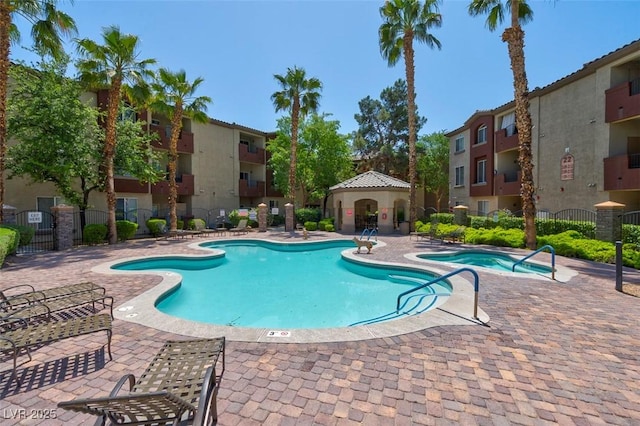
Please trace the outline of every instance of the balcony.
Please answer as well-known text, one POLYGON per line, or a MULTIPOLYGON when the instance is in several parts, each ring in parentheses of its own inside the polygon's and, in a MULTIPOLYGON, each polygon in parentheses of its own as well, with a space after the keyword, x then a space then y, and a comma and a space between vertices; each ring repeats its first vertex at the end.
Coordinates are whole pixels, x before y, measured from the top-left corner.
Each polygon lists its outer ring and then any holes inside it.
POLYGON ((114 177, 114 188, 116 193, 132 193, 145 194, 149 193, 149 185, 146 183, 142 183, 138 180, 134 178, 126 177, 114 177))
POLYGON ((520 195, 521 185, 521 172, 519 171, 516 173, 507 173, 497 174, 495 177, 495 195, 500 196, 507 196, 520 195))
POLYGON ((604 191, 627 190, 640 190, 640 154, 627 155, 623 155, 606 158, 604 160, 604 191))
POLYGON ((265 196, 265 181, 257 181, 241 179, 239 181, 239 196, 252 198, 265 196))
POLYGON ((257 164, 265 164, 265 149, 256 147, 250 147, 249 145, 240 143, 239 146, 239 161, 242 162, 257 164))
MULTIPOLYGON (((176 179, 177 187, 177 195, 194 195, 194 175, 187 174, 183 174, 178 178, 176 179)), ((169 180, 164 180, 151 185, 151 193, 161 195, 169 195, 169 180)))
MULTIPOLYGON (((182 130, 177 145, 177 149, 178 153, 190 154, 194 154, 194 136, 192 132, 182 130)), ((152 146, 159 149, 168 150, 170 145, 170 133, 167 135, 167 131, 164 127, 157 125, 150 125, 150 131, 155 132, 160 136, 160 139, 152 142, 152 146)))
POLYGON ((606 90, 605 122, 609 123, 634 118, 640 118, 640 78, 622 84, 613 88, 606 90))
POLYGON ((519 143, 518 139, 518 135, 516 131, 515 132, 515 125, 513 129, 507 128, 499 130, 495 134, 495 149, 496 153, 498 153, 518 148, 519 143))

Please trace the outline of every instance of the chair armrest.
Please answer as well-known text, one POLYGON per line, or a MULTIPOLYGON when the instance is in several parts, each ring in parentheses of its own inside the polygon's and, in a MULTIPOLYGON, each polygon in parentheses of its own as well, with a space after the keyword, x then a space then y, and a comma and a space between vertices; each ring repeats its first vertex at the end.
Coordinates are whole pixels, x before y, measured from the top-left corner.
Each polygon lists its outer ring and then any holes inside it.
POLYGON ((1 316, 0 320, 15 318, 25 320, 39 316, 46 316, 49 320, 51 316, 51 311, 49 307, 45 304, 38 301, 31 304, 25 305, 20 306, 11 311, 6 312, 5 315, 1 316))
POLYGON ((216 373, 215 366, 211 366, 207 368, 204 378, 203 383, 198 401, 198 406, 194 418, 193 424, 196 425, 215 424, 217 419, 217 404, 216 400, 218 383, 216 381, 216 373))
POLYGON ((4 318, 0 318, 0 328, 4 330, 15 329, 12 325, 16 323, 20 323, 22 327, 27 327, 29 322, 25 319, 20 317, 2 317, 4 318))
POLYGON ((8 295, 6 294, 7 290, 12 290, 20 288, 25 287, 29 288, 31 290, 24 292, 26 291, 20 292, 23 293, 30 293, 35 291, 35 289, 32 285, 28 284, 17 284, 19 285, 10 286, 5 288, 1 291, 0 292, 0 299, 4 298, 8 298, 12 296, 13 295, 8 295))
POLYGON ((126 374, 118 381, 112 390, 109 396, 112 397, 116 396, 121 389, 124 384, 128 381, 129 383, 129 389, 127 390, 131 391, 132 390, 135 383, 135 378, 133 374, 126 374))

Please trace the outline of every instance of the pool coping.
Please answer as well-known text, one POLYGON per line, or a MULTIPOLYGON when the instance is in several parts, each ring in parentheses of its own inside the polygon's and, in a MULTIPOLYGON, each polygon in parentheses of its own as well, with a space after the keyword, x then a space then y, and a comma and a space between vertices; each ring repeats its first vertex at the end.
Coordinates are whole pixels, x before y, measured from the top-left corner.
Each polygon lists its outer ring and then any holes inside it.
MULTIPOLYGON (((469 265, 452 262, 447 262, 438 260, 419 258, 420 255, 446 256, 456 254, 462 252, 470 252, 490 254, 497 253, 507 256, 517 261, 525 257, 510 252, 493 249, 463 248, 432 252, 434 251, 427 251, 408 253, 403 256, 407 259, 421 264, 434 265, 442 265, 454 268, 461 268, 469 265)), ((512 272, 504 271, 473 265, 472 267, 487 273, 504 276, 522 278, 560 282, 565 283, 578 274, 578 272, 564 266, 560 265, 556 262, 555 267, 555 279, 552 280, 551 274, 512 272)), ((530 258, 526 262, 545 267, 550 267, 550 263, 543 262, 530 258)))
MULTIPOLYGON (((364 340, 401 335, 433 327, 448 325, 487 325, 490 317, 478 306, 477 319, 473 317, 474 312, 475 294, 473 284, 459 275, 448 279, 452 286, 452 293, 442 305, 423 313, 382 323, 336 328, 306 329, 279 329, 238 327, 203 323, 174 317, 161 312, 155 308, 155 302, 164 295, 173 290, 181 281, 181 275, 173 272, 143 271, 129 271, 110 269, 113 265, 136 260, 148 259, 148 256, 122 258, 104 263, 91 268, 93 272, 116 276, 121 275, 152 275, 161 277, 162 281, 152 288, 130 299, 114 308, 114 316, 118 319, 165 331, 192 337, 214 337, 224 335, 228 340, 250 342, 301 343, 323 343, 364 340)), ((421 270, 442 275, 448 272, 434 267, 403 263, 375 261, 374 254, 356 253, 354 249, 344 249, 341 256, 359 263, 400 267, 421 270)), ((189 244, 190 249, 204 250, 202 254, 172 254, 152 256, 156 258, 173 258, 177 257, 206 258, 220 255, 224 250, 202 247, 207 241, 189 244)), ((277 244, 306 244, 306 241, 284 243, 276 240, 262 239, 261 241, 277 244)), ((244 239, 216 239, 216 241, 238 242, 244 239)), ((377 240, 376 247, 385 247, 385 243, 377 240)), ((324 241, 345 241, 344 237, 324 241)), ((256 239, 248 239, 245 241, 255 243, 256 239)))

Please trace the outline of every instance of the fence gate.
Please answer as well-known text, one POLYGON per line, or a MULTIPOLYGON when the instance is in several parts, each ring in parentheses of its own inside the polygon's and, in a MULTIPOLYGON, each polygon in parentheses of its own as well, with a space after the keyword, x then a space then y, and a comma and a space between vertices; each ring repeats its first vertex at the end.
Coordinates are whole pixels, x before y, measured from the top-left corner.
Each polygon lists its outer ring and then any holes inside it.
POLYGON ((55 249, 54 234, 55 222, 55 216, 49 212, 43 211, 23 211, 16 214, 16 224, 34 229, 34 235, 28 245, 21 245, 18 249, 18 253, 26 254, 29 253, 38 253, 55 249))

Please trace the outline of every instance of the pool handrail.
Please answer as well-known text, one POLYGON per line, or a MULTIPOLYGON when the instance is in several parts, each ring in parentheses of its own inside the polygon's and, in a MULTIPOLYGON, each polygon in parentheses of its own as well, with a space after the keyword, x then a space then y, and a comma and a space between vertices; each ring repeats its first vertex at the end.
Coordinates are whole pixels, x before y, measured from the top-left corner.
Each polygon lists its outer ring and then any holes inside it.
POLYGON ((367 236, 367 240, 370 240, 372 236, 376 235, 376 242, 377 240, 377 229, 371 229, 365 228, 362 233, 360 237, 360 240, 363 240, 366 234, 367 236))
POLYGON ((440 281, 463 272, 471 272, 474 277, 474 309, 473 318, 479 321, 478 314, 479 284, 479 277, 476 271, 468 267, 464 267, 453 271, 444 275, 435 278, 419 286, 401 293, 397 298, 396 311, 399 311, 400 303, 400 299, 404 296, 440 281))
POLYGON ((512 266, 512 272, 515 272, 515 269, 518 264, 524 263, 524 261, 530 258, 536 254, 544 250, 545 249, 549 249, 551 256, 551 279, 555 281, 555 249, 550 245, 544 245, 538 249, 521 259, 515 262, 512 266))

